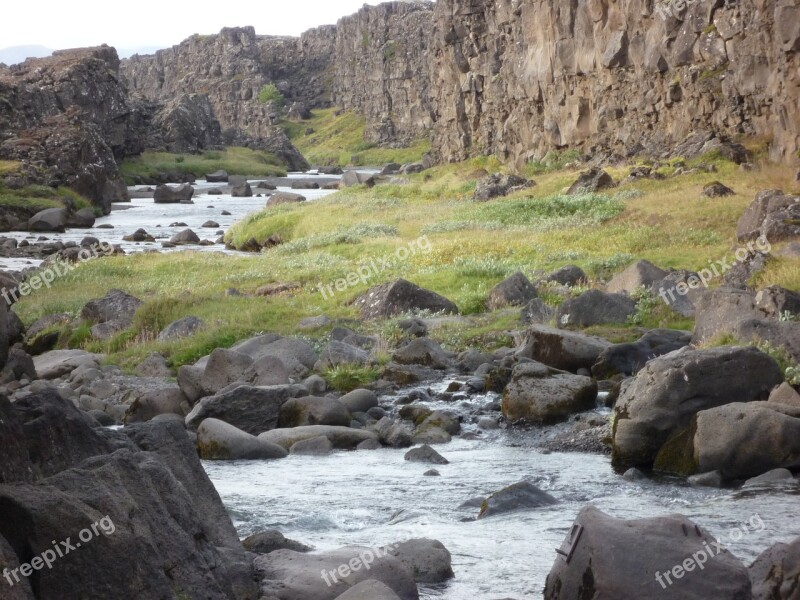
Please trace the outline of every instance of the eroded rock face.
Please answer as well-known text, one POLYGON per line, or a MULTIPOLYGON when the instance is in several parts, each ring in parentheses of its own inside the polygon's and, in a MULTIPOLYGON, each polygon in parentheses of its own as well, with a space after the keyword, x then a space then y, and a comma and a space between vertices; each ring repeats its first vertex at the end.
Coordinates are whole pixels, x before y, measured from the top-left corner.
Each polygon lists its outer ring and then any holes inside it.
POLYGON ((115 50, 106 46, 56 52, 52 57, 33 59, 12 67, 0 66, 0 131, 0 158, 38 164, 38 168, 25 170, 25 183, 38 183, 48 185, 66 185, 87 196, 108 213, 112 202, 126 196, 115 161, 143 150, 142 124, 145 114, 128 98, 128 90, 119 79, 119 60, 115 50))

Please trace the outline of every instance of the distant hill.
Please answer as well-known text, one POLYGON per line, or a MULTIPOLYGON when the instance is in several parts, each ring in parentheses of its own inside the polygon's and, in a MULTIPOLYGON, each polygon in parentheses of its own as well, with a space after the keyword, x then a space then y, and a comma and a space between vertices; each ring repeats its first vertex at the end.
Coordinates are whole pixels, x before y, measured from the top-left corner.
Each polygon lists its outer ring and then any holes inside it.
POLYGON ((51 55, 53 50, 40 45, 26 45, 22 46, 14 46, 0 49, 0 63, 4 63, 8 65, 16 64, 22 62, 27 58, 32 57, 45 57, 51 55))

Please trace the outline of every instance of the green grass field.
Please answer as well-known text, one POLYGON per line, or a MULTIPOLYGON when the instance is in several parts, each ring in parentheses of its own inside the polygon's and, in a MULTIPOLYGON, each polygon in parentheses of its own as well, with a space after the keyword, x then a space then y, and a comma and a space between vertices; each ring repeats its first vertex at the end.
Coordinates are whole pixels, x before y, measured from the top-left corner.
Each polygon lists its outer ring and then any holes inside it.
MULTIPOLYGON (((536 177, 537 186, 503 199, 478 204, 471 199, 478 177, 501 167, 494 159, 484 158, 438 167, 409 178, 409 184, 350 188, 317 202, 266 209, 230 229, 227 240, 237 243, 278 233, 286 243, 257 255, 232 256, 192 252, 107 258, 82 265, 49 290, 41 290, 15 308, 27 324, 48 313, 67 312, 77 315, 85 302, 118 286, 146 301, 132 329, 106 344, 89 340, 87 327, 64 335, 64 344, 109 353, 109 360, 130 368, 152 351, 162 351, 175 366, 189 362, 213 349, 262 332, 295 333, 298 322, 307 316, 357 317, 351 301, 370 287, 401 276, 452 299, 471 320, 437 330, 434 335, 455 351, 474 345, 490 347, 509 342, 507 331, 518 327, 517 310, 485 314, 483 306, 490 287, 519 269, 532 278, 567 264, 578 264, 597 284, 642 257, 664 267, 697 269, 732 252, 737 220, 758 191, 772 187, 798 192, 791 169, 767 165, 754 172, 743 172, 736 165, 715 159, 719 173, 700 173, 657 181, 642 181, 601 194, 567 197, 561 193, 577 176, 576 170, 542 169, 536 177), (342 292, 322 295, 318 290, 380 258, 392 258, 425 235, 427 251, 408 252, 408 257, 342 292), (164 343, 154 340, 159 329, 174 320, 193 314, 207 323, 205 331, 188 340, 164 343), (297 282, 302 286, 295 295, 271 297, 225 296, 228 287, 252 295, 258 287, 275 282, 297 282), (704 185, 718 179, 738 192, 733 197, 710 200, 700 195, 704 185)), ((774 260, 759 278, 759 283, 800 287, 799 261, 774 260)), ((637 325, 691 328, 691 322, 660 306, 641 314, 637 325)), ((637 337, 636 329, 610 328, 606 334, 615 340, 637 337)), ((387 334, 392 324, 378 323, 364 327, 387 334)), ((554 305, 559 299, 543 290, 542 296, 554 305)), ((609 169, 620 180, 628 169, 609 169)))
POLYGON ((135 177, 151 177, 166 172, 177 172, 191 175, 196 178, 202 178, 208 173, 224 170, 233 175, 246 175, 259 177, 286 176, 286 168, 280 159, 271 153, 236 147, 230 147, 220 151, 209 151, 196 155, 148 151, 137 157, 125 159, 120 166, 120 171, 128 183, 132 184, 135 177))

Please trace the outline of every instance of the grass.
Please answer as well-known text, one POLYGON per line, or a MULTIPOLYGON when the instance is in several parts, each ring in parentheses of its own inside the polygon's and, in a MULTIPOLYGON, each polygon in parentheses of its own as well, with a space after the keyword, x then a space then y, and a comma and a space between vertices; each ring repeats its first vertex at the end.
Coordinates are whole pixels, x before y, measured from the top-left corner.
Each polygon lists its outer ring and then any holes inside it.
POLYGON ((32 185, 19 189, 11 189, 4 187, 0 182, 0 207, 10 209, 23 215, 32 215, 39 211, 51 208, 62 208, 66 206, 64 200, 68 200, 75 206, 76 210, 93 206, 91 202, 69 188, 63 187, 55 188, 39 185, 32 185))
POLYGON ((349 111, 336 116, 337 109, 314 110, 310 119, 300 122, 284 121, 283 125, 292 142, 311 164, 323 166, 380 166, 393 162, 404 164, 420 161, 425 153, 430 150, 430 142, 426 140, 417 140, 406 148, 383 148, 365 141, 366 119, 349 111))
MULTIPOLYGON (((249 216, 229 231, 228 241, 237 243, 278 233, 285 243, 256 255, 238 256, 193 252, 106 258, 81 265, 49 290, 40 290, 15 308, 27 324, 48 313, 67 312, 77 315, 85 302, 119 286, 145 301, 132 328, 106 344, 90 340, 83 329, 73 333, 70 345, 109 353, 109 361, 131 368, 153 351, 162 352, 174 366, 190 362, 214 349, 262 332, 292 334, 302 318, 324 314, 332 318, 358 318, 351 301, 372 286, 401 276, 452 299, 469 319, 433 329, 432 335, 454 352, 472 346, 490 349, 510 343, 512 330, 520 328, 517 310, 484 314, 484 304, 490 288, 519 269, 533 279, 569 263, 581 266, 596 285, 641 257, 663 267, 700 269, 710 260, 730 256, 737 220, 759 190, 778 187, 794 190, 792 169, 770 165, 750 173, 716 157, 705 157, 717 165, 718 173, 698 173, 659 181, 645 180, 605 193, 566 198, 561 192, 575 180, 577 169, 548 171, 536 176, 537 186, 485 204, 471 200, 478 177, 502 168, 494 159, 486 157, 438 167, 408 177, 408 184, 349 188, 319 201, 270 209, 249 216), (323 296, 318 288, 383 258, 395 258, 423 235, 427 237, 426 251, 411 252, 342 292, 323 296), (156 333, 169 322, 193 314, 207 324, 194 338, 158 343, 156 333), (301 284, 295 295, 278 297, 226 296, 229 287, 250 295, 266 283, 291 281, 301 284), (701 194, 704 184, 717 179, 734 189, 737 195, 723 199, 705 199, 701 194)), ((692 322, 643 297, 633 322, 592 332, 624 341, 640 337, 642 327, 692 328, 692 322)), ((799 261, 784 259, 772 261, 759 282, 800 288, 799 261)), ((551 289, 541 291, 551 305, 560 300, 551 289)), ((617 180, 624 178, 628 169, 608 169, 617 180)))
POLYGON ((230 147, 220 151, 207 151, 198 155, 188 155, 148 151, 137 157, 126 159, 120 164, 120 171, 129 184, 135 183, 136 178, 150 178, 166 172, 187 174, 199 178, 218 170, 224 170, 233 175, 245 175, 259 177, 286 176, 286 167, 278 157, 267 152, 238 147, 230 147))

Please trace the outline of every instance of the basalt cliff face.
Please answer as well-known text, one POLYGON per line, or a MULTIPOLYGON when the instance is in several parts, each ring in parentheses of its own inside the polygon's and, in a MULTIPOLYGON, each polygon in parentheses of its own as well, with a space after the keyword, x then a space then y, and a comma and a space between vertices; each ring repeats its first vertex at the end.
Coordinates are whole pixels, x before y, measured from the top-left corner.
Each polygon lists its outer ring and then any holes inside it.
POLYGON ((123 72, 133 91, 150 100, 175 102, 183 93, 205 95, 230 142, 269 136, 279 115, 256 100, 262 85, 273 81, 300 109, 334 105, 363 114, 367 120, 367 141, 397 146, 416 138, 431 136, 435 155, 444 162, 490 153, 519 166, 554 149, 576 149, 600 161, 634 155, 694 154, 715 147, 722 138, 755 137, 769 143, 772 160, 797 161, 800 144, 800 0, 569 0, 438 0, 388 3, 364 8, 334 25, 309 31, 300 38, 257 37, 252 28, 227 29, 215 36, 196 36, 171 49, 123 62, 123 72))
POLYGON ((770 141, 771 158, 781 161, 796 160, 800 142, 800 7, 798 0, 684 0, 668 2, 649 0, 570 0, 439 0, 435 12, 436 147, 442 159, 454 160, 475 154, 491 153, 518 164, 556 148, 579 148, 590 155, 667 154, 693 133, 688 149, 700 148, 710 136, 751 136, 770 141))
POLYGON ((118 173, 116 160, 143 151, 142 130, 145 116, 129 100, 127 89, 119 80, 119 60, 113 48, 100 47, 85 49, 60 51, 47 58, 33 59, 12 67, 0 66, 0 158, 24 162, 22 173, 13 175, 5 184, 13 186, 37 183, 55 186, 66 185, 85 195, 107 210, 112 201, 127 198, 126 189, 118 173))

